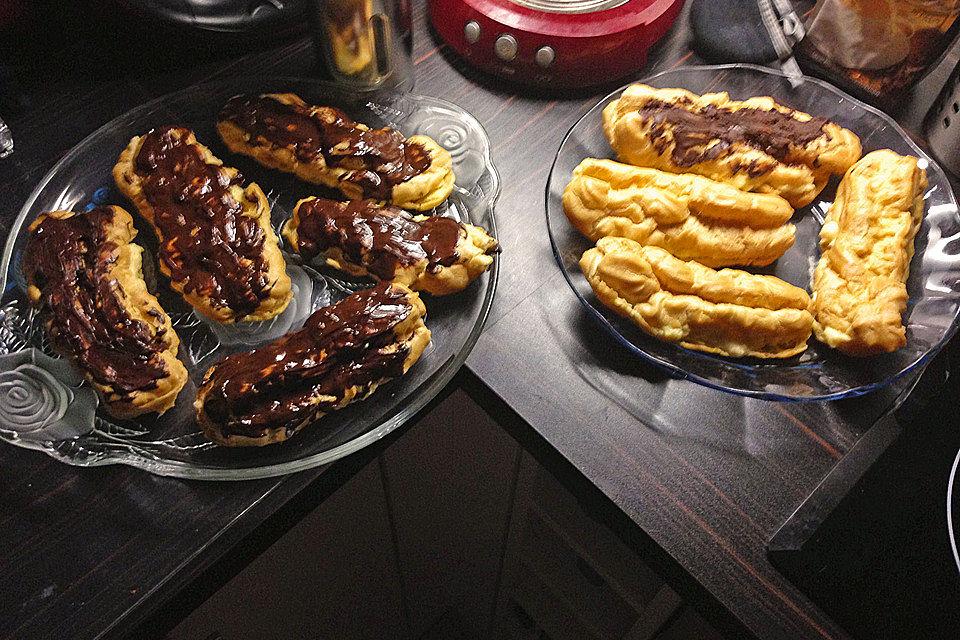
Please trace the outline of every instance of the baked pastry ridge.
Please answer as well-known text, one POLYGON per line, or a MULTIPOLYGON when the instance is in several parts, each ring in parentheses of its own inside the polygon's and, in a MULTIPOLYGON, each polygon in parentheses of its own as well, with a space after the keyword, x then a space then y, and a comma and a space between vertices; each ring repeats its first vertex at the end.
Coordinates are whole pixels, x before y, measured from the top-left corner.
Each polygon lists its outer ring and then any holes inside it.
POLYGON ((218 444, 230 446, 264 445, 285 440, 311 421, 369 395, 384 381, 402 375, 415 363, 430 340, 430 332, 423 323, 426 310, 418 295, 402 285, 384 282, 317 311, 308 318, 303 328, 254 351, 230 355, 207 371, 194 402, 198 421, 207 437, 218 444))
POLYGON ((265 94, 260 96, 239 95, 230 99, 219 113, 217 126, 221 137, 232 151, 250 156, 265 166, 296 174, 301 179, 339 189, 350 199, 372 198, 414 210, 429 210, 439 205, 449 196, 455 181, 450 154, 429 137, 420 135, 404 138, 399 132, 389 128, 373 129, 354 121, 337 108, 310 106, 295 94, 265 94))
POLYGON ((927 187, 926 174, 913 156, 901 156, 890 150, 880 150, 869 153, 849 170, 840 183, 834 203, 826 217, 820 233, 821 257, 814 271, 811 311, 815 314, 814 335, 821 341, 848 354, 862 356, 892 351, 906 344, 906 332, 901 320, 908 301, 906 281, 914 251, 914 238, 921 224, 924 209, 923 194, 927 187))
POLYGON ((286 308, 291 297, 290 282, 275 234, 270 223, 270 209, 266 197, 255 183, 242 187, 243 179, 237 169, 225 167, 188 129, 169 126, 153 130, 141 137, 134 137, 122 153, 113 173, 117 185, 155 229, 159 240, 159 262, 162 272, 171 279, 171 286, 182 294, 187 301, 208 317, 222 323, 263 320, 276 316, 286 308))
POLYGON ((490 267, 499 248, 498 242, 478 226, 458 222, 450 217, 415 215, 393 206, 379 206, 371 200, 344 202, 311 197, 298 201, 291 218, 284 226, 283 233, 292 247, 308 260, 323 256, 330 265, 357 275, 370 275, 380 280, 391 281, 436 295, 453 293, 461 290, 490 267))
POLYGON ((756 97, 741 101, 730 100, 726 92, 698 95, 682 89, 657 89, 637 83, 627 88, 619 99, 610 103, 603 111, 604 133, 621 160, 628 163, 679 173, 695 173, 750 191, 777 193, 797 207, 808 205, 823 188, 831 174, 842 174, 859 159, 862 150, 858 136, 832 122, 784 107, 768 97, 756 97))
POLYGON ((28 296, 40 310, 52 347, 77 366, 103 399, 108 411, 117 417, 128 418, 151 412, 162 413, 171 407, 187 380, 186 368, 177 358, 179 340, 167 315, 147 289, 141 270, 142 248, 131 242, 136 234, 131 216, 119 206, 97 208, 78 214, 68 211, 54 211, 40 215, 29 227, 30 235, 23 254, 23 269, 29 283, 28 296))
POLYGON ((675 174, 604 160, 587 158, 577 166, 562 198, 565 213, 573 226, 593 241, 605 236, 625 237, 645 245, 662 247, 680 259, 694 260, 711 267, 735 265, 768 265, 781 256, 795 241, 795 227, 787 222, 794 212, 788 202, 776 195, 743 192, 729 185, 691 174, 675 174))
POLYGON ((584 253, 580 261, 581 268, 599 300, 614 311, 634 321, 641 329, 657 338, 689 348, 732 357, 785 358, 804 352, 814 319, 808 310, 809 298, 805 291, 772 276, 756 275, 733 269, 715 270, 693 261, 683 261, 656 247, 643 246, 629 239, 606 237, 584 253))

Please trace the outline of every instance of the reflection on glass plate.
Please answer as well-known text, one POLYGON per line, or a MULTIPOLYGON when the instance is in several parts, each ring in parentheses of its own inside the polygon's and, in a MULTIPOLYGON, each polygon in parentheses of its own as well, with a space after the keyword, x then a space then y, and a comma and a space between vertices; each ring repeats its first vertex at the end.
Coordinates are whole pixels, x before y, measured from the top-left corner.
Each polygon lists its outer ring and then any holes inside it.
POLYGON ((111 169, 130 138, 167 123, 189 127, 220 159, 263 188, 271 204, 273 226, 277 228, 289 218, 296 201, 309 195, 337 195, 229 152, 219 140, 213 119, 227 98, 240 93, 295 92, 312 104, 336 106, 368 126, 392 126, 406 135, 433 133, 452 147, 457 184, 452 196, 432 213, 483 226, 496 235, 493 206, 499 193, 499 179, 491 161, 488 138, 477 120, 450 102, 416 95, 354 94, 314 80, 283 78, 237 78, 190 88, 144 104, 95 131, 60 160, 32 193, 15 222, 3 254, 0 311, 0 390, 9 392, 0 404, 0 437, 10 443, 39 450, 74 465, 130 464, 158 474, 207 479, 244 479, 288 473, 325 464, 382 438, 424 406, 456 373, 479 336, 495 291, 499 262, 463 292, 440 299, 424 294, 433 343, 406 375, 385 385, 369 398, 323 418, 286 442, 261 448, 224 448, 206 441, 195 424, 192 405, 198 383, 207 368, 230 353, 256 348, 300 326, 312 311, 345 298, 351 291, 373 285, 369 279, 340 283, 335 271, 299 265, 297 256, 285 254, 296 297, 285 313, 269 321, 221 326, 202 318, 145 263, 145 277, 171 319, 181 340, 180 356, 191 376, 174 407, 162 416, 148 416, 136 421, 117 420, 96 407, 96 396, 65 361, 53 357, 38 319, 26 299, 20 260, 29 225, 39 213, 58 209, 83 210, 99 204, 119 204, 133 213, 139 233, 136 241, 146 247, 145 255, 156 255, 155 235, 112 185, 111 169))
POLYGON ((69 438, 85 434, 93 430, 98 397, 90 386, 81 386, 83 379, 65 360, 52 357, 35 348, 0 355, 0 429, 11 431, 10 438, 38 441, 69 438))
MULTIPOLYGON (((601 110, 623 92, 621 88, 603 99, 571 128, 558 150, 546 189, 546 216, 555 259, 590 317, 613 339, 638 356, 652 362, 673 375, 728 392, 774 400, 803 401, 834 399, 862 394, 888 383, 929 360, 953 333, 960 306, 960 226, 956 202, 946 176, 891 118, 819 80, 806 77, 798 87, 792 87, 783 74, 751 64, 676 68, 642 81, 657 88, 681 87, 699 94, 725 90, 734 99, 769 95, 782 104, 818 116, 826 117, 860 136, 865 153, 884 147, 920 158, 926 166, 930 186, 925 193, 926 215, 915 241, 916 251, 907 285, 910 298, 904 320, 907 330, 907 345, 893 353, 860 359, 845 356, 811 339, 809 348, 802 355, 777 362, 727 358, 694 351, 656 340, 599 303, 579 268, 580 255, 593 244, 581 235, 567 222, 560 199, 574 169, 585 158, 615 158, 602 130, 601 110)), ((797 226, 796 243, 775 263, 759 272, 772 274, 809 291, 812 268, 819 256, 819 228, 833 200, 838 180, 835 176, 813 204, 798 210, 791 221, 797 226)))
POLYGON ((319 274, 314 273, 313 278, 301 267, 291 263, 291 256, 285 253, 284 257, 287 263, 286 273, 291 280, 292 299, 285 310, 280 314, 268 320, 253 322, 242 322, 225 325, 209 319, 194 309, 193 315, 207 326, 216 336, 220 344, 245 346, 249 348, 273 341, 289 332, 299 329, 312 312, 331 303, 331 296, 326 283, 319 274))

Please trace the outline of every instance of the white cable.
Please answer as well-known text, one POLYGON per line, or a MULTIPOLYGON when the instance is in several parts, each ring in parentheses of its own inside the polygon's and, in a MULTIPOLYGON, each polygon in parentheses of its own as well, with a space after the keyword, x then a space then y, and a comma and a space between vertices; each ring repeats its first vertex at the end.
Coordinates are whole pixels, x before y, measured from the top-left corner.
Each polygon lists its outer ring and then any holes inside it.
POLYGON ((793 57, 793 50, 792 45, 797 43, 804 34, 802 23, 787 0, 758 0, 758 5, 762 19, 778 57, 782 70, 793 87, 799 86, 803 80, 803 74, 793 57), (791 42, 788 42, 784 27, 787 26, 791 42), (777 4, 776 11, 773 3, 777 4))
POLYGON ((956 456, 949 476, 946 503, 947 509, 946 513, 949 537, 953 555, 959 571, 960 571, 960 557, 957 546, 953 523, 952 502, 953 489, 957 470, 960 463, 960 450, 956 456))

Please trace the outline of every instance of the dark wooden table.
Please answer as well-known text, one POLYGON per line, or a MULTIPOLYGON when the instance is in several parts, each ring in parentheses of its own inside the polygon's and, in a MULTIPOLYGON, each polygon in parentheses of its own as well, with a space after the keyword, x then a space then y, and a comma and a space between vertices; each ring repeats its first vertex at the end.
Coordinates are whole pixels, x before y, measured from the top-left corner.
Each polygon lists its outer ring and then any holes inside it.
MULTIPOLYGON (((763 638, 846 638, 846 634, 768 564, 763 548, 770 535, 905 388, 902 384, 853 401, 789 406, 735 397, 667 377, 601 338, 562 278, 550 251, 542 205, 548 168, 566 130, 611 88, 550 94, 520 92, 469 69, 429 32, 422 5, 417 5, 415 54, 416 92, 445 97, 472 112, 487 128, 504 185, 497 209, 503 263, 496 302, 485 331, 456 383, 465 385, 502 424, 574 487, 628 542, 641 550, 685 596, 697 600, 715 623, 734 635, 751 633, 763 638)), ((232 483, 186 482, 119 467, 76 470, 38 453, 0 446, 0 638, 85 638, 157 635, 229 577, 391 441, 396 436, 332 466, 277 479, 232 483)), ((42 40, 21 44, 15 70, 29 105, 7 119, 16 137, 17 153, 0 163, 0 220, 8 224, 36 183, 64 152, 97 127, 145 100, 204 80, 238 74, 314 75, 312 45, 303 34, 249 51, 249 46, 217 40, 208 45, 162 42, 162 32, 120 38, 124 24, 63 10, 54 27, 23 36, 42 40), (157 53, 159 46, 187 48, 176 61, 157 53)), ((685 13, 636 78, 679 65, 696 63, 685 13)))

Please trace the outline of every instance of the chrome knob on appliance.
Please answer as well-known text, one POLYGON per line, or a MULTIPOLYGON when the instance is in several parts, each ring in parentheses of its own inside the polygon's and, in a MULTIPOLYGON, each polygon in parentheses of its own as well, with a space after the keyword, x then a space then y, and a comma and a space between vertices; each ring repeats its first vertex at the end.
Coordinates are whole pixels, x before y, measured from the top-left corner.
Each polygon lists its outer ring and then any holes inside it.
POLYGON ((551 66, 556 58, 556 53, 554 49, 548 45, 545 45, 536 50, 535 59, 536 64, 542 68, 547 68, 551 66))
POLYGON ((480 23, 474 20, 469 20, 464 26, 464 36, 467 42, 471 44, 478 42, 482 34, 480 23))
POLYGON ((496 39, 494 43, 494 53, 499 59, 505 62, 513 61, 518 54, 519 48, 519 44, 516 38, 509 34, 501 34, 496 39))

